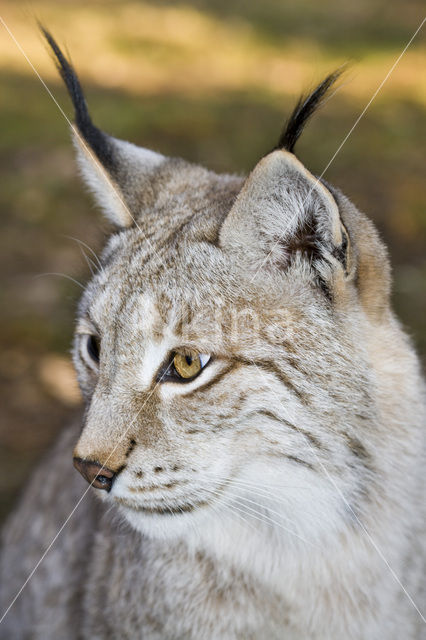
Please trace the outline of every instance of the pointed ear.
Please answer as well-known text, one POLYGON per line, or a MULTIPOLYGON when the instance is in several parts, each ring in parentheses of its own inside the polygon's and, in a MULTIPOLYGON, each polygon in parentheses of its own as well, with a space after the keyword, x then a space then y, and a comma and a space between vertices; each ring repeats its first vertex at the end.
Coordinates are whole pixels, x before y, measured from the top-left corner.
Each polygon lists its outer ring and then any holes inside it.
POLYGON ((163 155, 114 138, 99 130, 92 122, 79 80, 72 65, 66 58, 49 32, 44 27, 40 27, 53 53, 57 68, 67 88, 75 109, 75 122, 72 126, 73 137, 77 152, 78 162, 85 182, 93 192, 96 200, 112 223, 119 227, 128 227, 137 221, 142 206, 149 206, 152 195, 150 184, 152 176, 158 166, 166 160, 163 155))
POLYGON ((113 138, 99 131, 103 138, 101 146, 89 145, 90 136, 83 137, 81 129, 72 126, 74 142, 77 152, 77 159, 81 174, 86 184, 94 195, 96 201, 110 222, 119 227, 129 227, 135 223, 141 212, 141 208, 148 207, 152 199, 151 182, 153 171, 166 159, 162 155, 127 142, 113 138))
POLYGON ((336 202, 328 189, 307 170, 293 154, 282 150, 276 150, 262 159, 248 177, 221 229, 220 244, 223 249, 237 253, 242 261, 254 272, 266 268, 287 269, 296 258, 305 261, 316 273, 317 279, 322 283, 337 269, 343 272, 345 277, 349 277, 353 271, 352 259, 348 234, 341 220, 336 202))

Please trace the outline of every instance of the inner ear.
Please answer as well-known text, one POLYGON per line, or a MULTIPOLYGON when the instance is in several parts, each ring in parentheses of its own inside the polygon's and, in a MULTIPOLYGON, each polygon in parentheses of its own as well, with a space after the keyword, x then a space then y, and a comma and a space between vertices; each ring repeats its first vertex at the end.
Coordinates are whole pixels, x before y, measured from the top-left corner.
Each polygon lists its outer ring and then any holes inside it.
POLYGON ((348 231, 341 219, 337 203, 328 188, 304 168, 308 182, 308 191, 306 195, 305 210, 305 215, 298 218, 298 225, 295 229, 293 234, 281 244, 287 256, 288 264, 294 256, 299 255, 313 263, 317 260, 326 257, 327 249, 332 257, 338 261, 342 266, 347 276, 349 272, 349 263, 350 243, 348 231), (314 188, 318 190, 320 196, 317 201, 310 199, 314 188))

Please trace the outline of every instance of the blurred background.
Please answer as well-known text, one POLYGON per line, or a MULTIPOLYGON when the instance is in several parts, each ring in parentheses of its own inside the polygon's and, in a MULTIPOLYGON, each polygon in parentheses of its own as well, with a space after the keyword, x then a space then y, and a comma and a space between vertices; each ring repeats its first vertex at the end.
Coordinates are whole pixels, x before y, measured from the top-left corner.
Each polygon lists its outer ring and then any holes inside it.
MULTIPOLYGON (((56 0, 26 2, 2 0, 0 15, 65 112, 71 117, 70 104, 36 26, 36 18, 49 27, 61 45, 66 46, 82 79, 95 122, 109 133, 170 155, 179 155, 218 171, 245 173, 275 144, 283 121, 300 93, 347 60, 355 62, 340 90, 310 124, 298 146, 299 156, 313 173, 321 173, 421 22, 425 8, 421 0, 359 0, 345 3, 338 0, 198 0, 143 2, 56 0)), ((81 288, 67 276, 83 283, 91 273, 76 238, 86 243, 97 253, 109 228, 82 187, 76 172, 68 128, 63 116, 4 27, 0 23, 0 205, 1 341, 0 518, 5 516, 37 460, 64 424, 78 409, 80 400, 69 358, 74 313, 81 288)), ((424 161, 426 86, 426 46, 424 28, 409 48, 325 174, 326 179, 338 186, 375 221, 390 248, 394 274, 394 305, 425 362, 426 348, 426 222, 424 161)))

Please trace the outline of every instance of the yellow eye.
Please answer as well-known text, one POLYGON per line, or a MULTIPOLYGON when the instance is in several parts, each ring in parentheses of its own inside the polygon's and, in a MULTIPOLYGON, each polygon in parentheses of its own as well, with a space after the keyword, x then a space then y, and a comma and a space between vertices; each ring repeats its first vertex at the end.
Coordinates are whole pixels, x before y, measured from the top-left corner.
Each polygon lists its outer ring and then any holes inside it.
POLYGON ((193 351, 188 351, 185 353, 175 353, 173 359, 173 363, 175 370, 180 377, 184 379, 189 379, 194 377, 199 374, 202 369, 211 357, 204 354, 199 354, 193 351))

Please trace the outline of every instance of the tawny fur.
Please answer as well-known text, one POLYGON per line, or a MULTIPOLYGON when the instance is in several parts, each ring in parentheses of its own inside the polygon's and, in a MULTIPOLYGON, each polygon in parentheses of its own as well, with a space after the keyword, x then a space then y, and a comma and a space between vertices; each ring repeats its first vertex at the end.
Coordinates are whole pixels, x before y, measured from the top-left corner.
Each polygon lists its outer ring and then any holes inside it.
POLYGON ((248 179, 218 175, 180 160, 170 160, 113 140, 120 171, 108 171, 116 192, 111 192, 83 139, 76 136, 84 175, 118 228, 106 244, 100 269, 84 291, 77 319, 73 357, 86 403, 84 418, 66 431, 31 479, 26 493, 5 527, 1 571, 1 609, 6 608, 88 486, 72 467, 72 456, 97 461, 118 473, 109 493, 90 489, 0 626, 0 638, 192 640, 342 640, 421 640, 425 627, 418 609, 424 608, 424 445, 425 397, 418 359, 389 306, 390 274, 386 250, 371 222, 334 188, 317 182, 292 154, 278 149, 261 160, 248 179), (183 346, 213 357, 199 376, 189 383, 158 382, 158 372, 171 353, 183 346), (98 334, 101 344, 99 367, 87 353, 87 335, 98 334))

